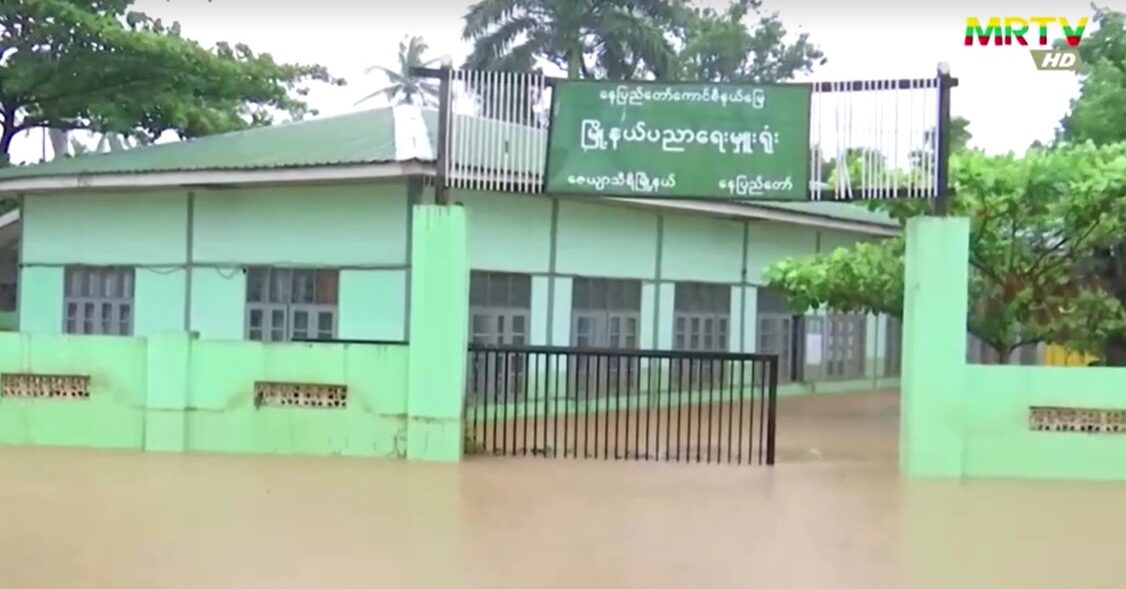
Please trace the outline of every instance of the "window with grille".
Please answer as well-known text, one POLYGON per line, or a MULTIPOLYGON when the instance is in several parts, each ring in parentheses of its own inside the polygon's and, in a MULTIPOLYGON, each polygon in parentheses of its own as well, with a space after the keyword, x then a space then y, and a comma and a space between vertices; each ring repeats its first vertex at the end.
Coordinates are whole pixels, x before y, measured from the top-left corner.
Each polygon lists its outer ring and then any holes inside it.
MULTIPOLYGON (((479 271, 472 271, 470 278, 470 305, 469 340, 472 344, 494 346, 523 346, 528 344, 529 338, 531 307, 531 276, 526 274, 479 271)), ((506 396, 514 399, 523 396, 526 378, 524 363, 525 355, 499 351, 482 354, 471 354, 468 375, 471 395, 506 396)))
POLYGON ((674 345, 676 350, 726 352, 728 348, 728 340, 730 316, 730 287, 722 285, 698 283, 677 283, 674 302, 675 340, 674 345))
POLYGON ((575 278, 573 282, 572 299, 572 344, 579 348, 597 348, 638 349, 641 297, 641 280, 595 278, 575 278))
POLYGON ((526 345, 528 340, 531 299, 531 276, 525 274, 472 271, 470 282, 470 342, 491 345, 526 345))
POLYGON ((791 382, 794 378, 793 369, 796 358, 804 358, 805 337, 796 338, 796 332, 801 334, 802 324, 799 316, 794 314, 790 308, 784 292, 770 288, 758 288, 756 315, 756 353, 778 355, 778 383, 791 382), (801 348, 795 349, 795 339, 801 348))
POLYGON ((249 268, 247 274, 246 335, 248 339, 256 341, 284 341, 314 339, 328 340, 336 338, 338 318, 338 270, 324 269, 249 268))
POLYGON ((18 255, 17 244, 13 243, 0 248, 0 312, 16 311, 18 271, 18 255))
POLYGON ((884 367, 884 372, 885 376, 900 376, 902 367, 902 326, 900 321, 893 317, 888 317, 886 323, 886 340, 884 367))
MULTIPOLYGON (((617 349, 636 350, 639 346, 641 294, 641 280, 578 277, 574 279, 572 289, 572 324, 571 341, 574 348, 617 349)), ((569 369, 575 376, 572 395, 598 396, 631 390, 632 385, 628 381, 637 379, 640 365, 637 358, 608 355, 574 355, 570 361, 569 369)))
MULTIPOLYGON (((702 283, 678 283, 675 288, 674 307, 674 349, 684 351, 713 352, 727 352, 730 317, 730 286, 702 283)), ((672 364, 672 383, 680 385, 690 381, 694 388, 721 385, 731 377, 722 375, 722 360, 692 359, 688 361, 678 361, 672 364)))
POLYGON ((865 348, 866 334, 866 316, 862 314, 846 314, 836 313, 826 315, 824 321, 824 354, 823 365, 825 377, 829 379, 851 379, 862 378, 865 372, 866 352, 865 348))
POLYGON ((69 267, 64 272, 64 332, 71 334, 125 335, 133 335, 134 274, 133 268, 109 267, 69 267))

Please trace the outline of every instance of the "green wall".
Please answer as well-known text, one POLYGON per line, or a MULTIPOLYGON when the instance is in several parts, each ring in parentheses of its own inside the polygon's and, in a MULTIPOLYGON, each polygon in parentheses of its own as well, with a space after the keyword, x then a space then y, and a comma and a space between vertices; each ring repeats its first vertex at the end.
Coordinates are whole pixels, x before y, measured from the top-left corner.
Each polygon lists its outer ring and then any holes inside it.
POLYGON ((25 332, 61 334, 64 264, 135 265, 135 304, 134 335, 143 336, 184 328, 188 255, 188 225, 192 227, 190 328, 206 339, 240 339, 244 338, 245 276, 242 269, 250 265, 342 267, 340 301, 341 313, 349 318, 339 322, 342 339, 401 340, 406 330, 407 237, 408 201, 404 182, 332 186, 176 191, 27 196, 23 219, 24 269, 21 273, 21 316, 25 332))
MULTIPOLYGON (((88 399, 0 397, 0 444, 57 445, 175 451, 336 454, 448 461, 461 460, 462 404, 466 357, 465 325, 468 308, 468 275, 465 215, 458 207, 417 206, 411 250, 414 277, 410 292, 412 338, 410 344, 264 343, 216 338, 199 339, 174 325, 175 330, 141 337, 77 336, 36 333, 0 333, 0 374, 85 375, 91 379, 88 399), (344 408, 258 406, 254 395, 257 381, 346 385, 348 401, 344 408)), ((203 324, 234 315, 225 300, 237 292, 241 300, 241 272, 197 267, 192 292, 208 303, 195 308, 203 324)), ((393 290, 398 298, 391 301, 400 309, 407 305, 399 275, 349 271, 342 279, 352 296, 393 290)), ((364 332, 396 328, 375 317, 364 332)), ((212 326, 234 335, 238 331, 221 320, 212 326)), ((363 306, 361 299, 342 302, 346 308, 363 306)))
POLYGON ((965 321, 968 304, 968 259, 969 221, 963 218, 917 218, 908 224, 905 290, 903 369, 900 445, 900 466, 905 475, 921 477, 998 477, 1126 480, 1126 436, 1119 434, 1032 431, 1029 427, 1030 406, 1126 410, 1126 369, 1103 367, 1059 367, 972 365, 967 363, 965 321))
MULTIPOLYGON (((31 333, 56 334, 62 332, 62 284, 64 263, 137 264, 134 335, 145 336, 184 328, 190 258, 190 329, 205 339, 244 339, 246 265, 340 267, 338 336, 343 339, 400 340, 408 337, 409 249, 409 214, 406 182, 371 184, 99 194, 28 196, 25 207, 25 264, 21 284, 23 330, 31 333), (192 227, 190 257, 188 251, 188 226, 192 227)), ((765 221, 750 221, 591 200, 459 191, 452 197, 463 205, 469 233, 468 259, 471 269, 532 273, 531 344, 570 344, 570 289, 573 276, 629 277, 643 280, 641 342, 645 347, 672 348, 675 281, 727 283, 732 290, 729 350, 754 352, 756 341, 755 301, 763 267, 778 260, 856 241, 859 235, 765 221)), ((883 346, 869 336, 870 376, 875 376, 883 346)))

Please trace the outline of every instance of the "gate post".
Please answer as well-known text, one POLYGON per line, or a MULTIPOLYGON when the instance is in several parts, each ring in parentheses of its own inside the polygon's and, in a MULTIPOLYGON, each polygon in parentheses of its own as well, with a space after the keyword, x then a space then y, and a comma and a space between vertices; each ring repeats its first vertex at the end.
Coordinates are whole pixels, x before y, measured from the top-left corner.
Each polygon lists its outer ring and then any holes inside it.
POLYGON ((953 217, 916 217, 908 221, 906 235, 901 393, 900 471, 909 476, 961 477, 963 469, 963 436, 966 353, 966 322, 968 302, 969 219, 953 217))
POLYGON ((410 281, 410 328, 407 411, 407 459, 452 462, 461 460, 463 440, 463 398, 466 381, 468 302, 469 291, 465 212, 461 207, 416 205, 413 212, 410 281))

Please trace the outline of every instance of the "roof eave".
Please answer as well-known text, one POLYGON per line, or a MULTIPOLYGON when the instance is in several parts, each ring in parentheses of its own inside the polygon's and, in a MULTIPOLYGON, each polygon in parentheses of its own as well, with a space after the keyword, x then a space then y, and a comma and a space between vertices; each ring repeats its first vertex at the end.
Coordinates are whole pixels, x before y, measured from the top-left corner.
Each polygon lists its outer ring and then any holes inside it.
POLYGON ((127 173, 79 174, 0 179, 0 197, 34 193, 81 190, 136 189, 228 185, 254 185, 288 183, 310 183, 378 179, 433 174, 433 163, 414 161, 404 161, 340 165, 253 169, 167 171, 127 173))
POLYGON ((802 225, 826 229, 837 230, 876 236, 895 236, 901 233, 898 226, 862 222, 835 218, 822 215, 807 214, 757 206, 752 202, 731 203, 711 201, 664 200, 621 198, 614 197, 609 200, 649 206, 656 206, 687 211, 802 225))

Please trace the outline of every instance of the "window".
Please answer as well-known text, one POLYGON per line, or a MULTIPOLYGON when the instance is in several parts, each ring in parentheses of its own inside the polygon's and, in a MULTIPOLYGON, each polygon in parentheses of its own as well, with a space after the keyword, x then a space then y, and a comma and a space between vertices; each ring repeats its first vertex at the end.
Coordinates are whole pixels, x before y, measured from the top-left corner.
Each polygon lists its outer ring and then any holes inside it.
POLYGON ((64 333, 76 334, 132 335, 133 326, 134 273, 131 268, 107 267, 72 267, 65 270, 64 319, 64 333))
MULTIPOLYGON (((641 281, 628 279, 584 278, 574 278, 572 292, 572 344, 576 349, 589 348, 638 350, 641 300, 641 281)), ((591 397, 616 394, 621 388, 628 392, 634 388, 627 380, 638 378, 640 365, 636 357, 580 355, 570 357, 569 372, 576 375, 572 388, 572 395, 591 397)))
POLYGON ((579 348, 599 348, 638 349, 641 297, 641 284, 640 280, 593 278, 575 278, 573 283, 572 300, 572 345, 579 348))
POLYGON ((866 352, 865 346, 866 326, 866 314, 846 314, 836 313, 825 316, 824 349, 824 376, 829 379, 851 379, 862 378, 865 372, 866 352))
POLYGON ((778 355, 778 383, 785 383, 795 380, 794 370, 795 358, 804 358, 803 350, 805 343, 804 338, 797 342, 800 348, 795 349, 795 333, 801 333, 802 323, 799 316, 794 314, 790 309, 784 293, 780 290, 768 288, 758 288, 756 319, 757 332, 756 351, 761 354, 778 355))
POLYGON ((472 343, 491 345, 526 345, 529 337, 531 290, 531 276, 522 274, 473 271, 471 275, 470 294, 470 329, 469 338, 472 343))
MULTIPOLYGON (((470 344, 495 346, 525 346, 529 341, 531 294, 531 277, 525 274, 473 271, 470 278, 470 307, 469 338, 470 344)), ((471 394, 496 397, 500 395, 522 398, 526 383, 524 362, 525 355, 503 352, 471 354, 468 373, 471 394)))
MULTIPOLYGON (((727 352, 730 317, 730 286, 700 283, 677 283, 674 298, 674 349, 682 351, 715 352, 727 352)), ((686 361, 681 360, 672 363, 671 382, 675 385, 687 384, 693 388, 713 386, 722 386, 721 377, 723 369, 721 360, 709 360, 694 359, 686 361)))
POLYGON ((689 351, 705 351, 724 352, 728 351, 728 341, 730 310, 730 287, 722 285, 695 283, 677 283, 674 302, 675 332, 674 349, 689 351))
POLYGON ((16 311, 18 275, 18 250, 16 241, 0 248, 0 312, 16 311))
POLYGON ((886 345, 885 349, 884 376, 900 376, 902 368, 902 326, 900 321, 893 317, 888 317, 886 323, 886 345))
POLYGON ((285 341, 311 339, 329 340, 335 338, 337 330, 338 274, 336 270, 316 269, 250 268, 247 271, 247 297, 246 314, 247 338, 256 341, 285 341))

